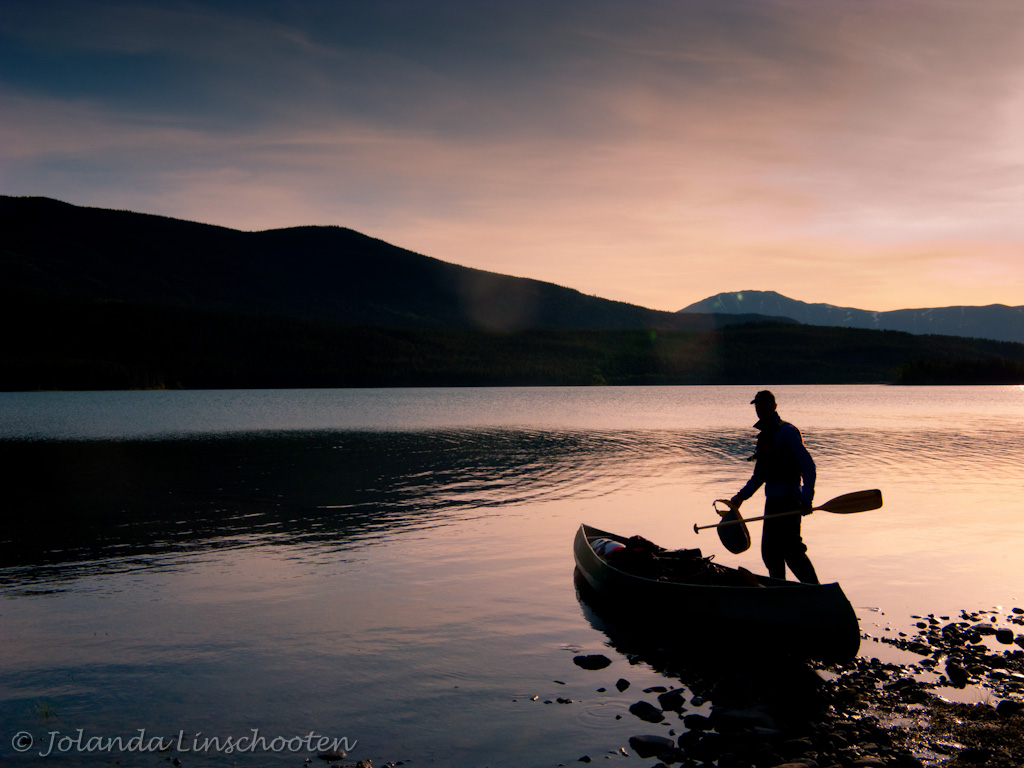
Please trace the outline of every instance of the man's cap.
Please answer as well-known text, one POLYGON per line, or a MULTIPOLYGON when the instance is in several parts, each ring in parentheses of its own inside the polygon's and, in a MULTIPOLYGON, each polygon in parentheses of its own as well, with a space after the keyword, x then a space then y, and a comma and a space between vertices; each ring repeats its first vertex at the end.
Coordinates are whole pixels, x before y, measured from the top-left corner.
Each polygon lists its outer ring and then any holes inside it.
POLYGON ((751 404, 756 404, 760 402, 766 402, 774 404, 776 403, 775 397, 771 391, 765 390, 757 392, 754 398, 751 402, 751 404))

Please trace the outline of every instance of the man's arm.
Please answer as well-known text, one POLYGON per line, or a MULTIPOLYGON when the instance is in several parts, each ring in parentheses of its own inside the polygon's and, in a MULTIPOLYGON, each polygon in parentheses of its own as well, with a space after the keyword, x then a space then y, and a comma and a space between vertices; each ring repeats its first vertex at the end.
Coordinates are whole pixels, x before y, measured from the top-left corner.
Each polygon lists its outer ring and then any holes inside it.
POLYGON ((789 424, 779 435, 781 441, 787 450, 791 452, 797 464, 802 479, 801 496, 801 504, 808 512, 812 506, 816 480, 816 466, 811 456, 804 445, 801 434, 798 428, 789 424))
POLYGON ((742 489, 730 500, 735 506, 739 507, 743 502, 751 497, 763 485, 764 481, 755 465, 754 471, 751 477, 742 489))

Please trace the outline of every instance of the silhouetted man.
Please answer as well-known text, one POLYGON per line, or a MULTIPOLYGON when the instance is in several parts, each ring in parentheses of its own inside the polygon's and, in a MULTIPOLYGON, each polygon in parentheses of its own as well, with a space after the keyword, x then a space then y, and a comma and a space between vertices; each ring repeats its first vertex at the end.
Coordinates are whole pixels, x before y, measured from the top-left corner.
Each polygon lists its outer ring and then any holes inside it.
POLYGON ((785 579, 786 565, 801 582, 819 584, 813 565, 806 554, 807 549, 801 538, 801 518, 812 511, 816 471, 814 462, 804 445, 800 431, 793 425, 780 419, 774 394, 766 390, 757 393, 752 401, 758 418, 755 428, 759 430, 756 453, 751 459, 756 462, 751 480, 730 500, 737 508, 763 485, 765 489, 765 516, 762 534, 762 558, 772 578, 785 579), (801 509, 801 514, 777 515, 801 509))

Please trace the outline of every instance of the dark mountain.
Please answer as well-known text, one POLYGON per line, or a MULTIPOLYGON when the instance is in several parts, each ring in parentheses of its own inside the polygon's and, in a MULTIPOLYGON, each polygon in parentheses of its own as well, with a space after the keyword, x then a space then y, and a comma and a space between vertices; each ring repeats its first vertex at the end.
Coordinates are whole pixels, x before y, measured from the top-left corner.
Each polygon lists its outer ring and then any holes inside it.
POLYGON ((801 323, 811 325, 901 331, 914 334, 934 334, 1019 342, 1024 342, 1024 306, 993 305, 978 307, 959 306, 923 309, 907 309, 879 312, 841 307, 820 303, 811 304, 788 298, 772 291, 742 291, 731 293, 721 293, 693 304, 679 311, 681 313, 731 313, 747 315, 753 314, 789 318, 801 323))
POLYGON ((738 314, 722 306, 713 314, 661 312, 589 296, 568 288, 456 266, 338 227, 307 227, 259 232, 246 232, 135 213, 76 207, 48 199, 0 197, 0 322, 6 333, 0 352, 0 390, 76 389, 445 386, 633 384, 915 383, 1024 383, 1024 344, 809 325, 760 314, 793 314, 785 307, 754 306, 755 315, 738 314))
POLYGON ((354 326, 511 330, 524 329, 660 329, 709 327, 738 320, 730 314, 719 318, 683 316, 590 296, 552 284, 461 267, 403 249, 340 227, 301 227, 251 233, 139 213, 79 207, 49 199, 0 197, 0 295, 89 302, 118 302, 203 311, 286 317, 354 326))

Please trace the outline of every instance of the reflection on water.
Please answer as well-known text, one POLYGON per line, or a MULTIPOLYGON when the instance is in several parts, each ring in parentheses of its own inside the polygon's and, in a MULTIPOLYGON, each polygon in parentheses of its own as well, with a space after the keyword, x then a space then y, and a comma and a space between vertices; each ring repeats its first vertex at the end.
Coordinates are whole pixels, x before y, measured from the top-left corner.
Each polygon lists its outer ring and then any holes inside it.
MULTIPOLYGON (((716 430, 754 422, 749 403, 752 386, 720 387, 590 387, 201 391, 0 393, 0 439, 103 440, 207 436, 265 432, 356 431, 385 432, 423 430, 502 428, 553 430, 716 430)), ((859 429, 930 429, 975 432, 1019 423, 1024 407, 1024 387, 777 386, 775 390, 783 417, 808 430, 859 429)))
MULTIPOLYGON (((244 734, 252 727, 304 734, 312 727, 361 740, 358 757, 456 765, 548 766, 617 750, 640 725, 627 711, 634 692, 673 674, 697 691, 709 683, 706 668, 662 651, 580 604, 572 583, 572 538, 580 522, 644 536, 673 548, 698 546, 725 564, 762 571, 757 549, 731 557, 711 533, 693 534, 694 522, 711 522, 711 500, 736 492, 749 475, 754 438, 749 387, 556 390, 233 393, 58 393, 0 398, 0 464, 4 472, 4 526, 0 531, 0 595, 4 651, 0 679, 0 721, 46 733, 34 707, 41 701, 60 712, 61 726, 130 734, 138 727, 244 734), (576 652, 606 651, 614 663, 605 673, 581 672, 570 661, 576 652), (620 675, 634 680, 628 697, 613 688, 620 675), (542 705, 559 697, 572 698, 574 706, 542 705)), ((1024 533, 1022 392, 982 388, 916 391, 865 387, 776 388, 783 416, 800 426, 819 469, 818 501, 866 487, 883 489, 885 508, 856 516, 816 513, 804 522, 804 535, 822 578, 841 582, 868 633, 897 633, 909 615, 1024 603, 1020 587, 1024 533)), ((231 756, 190 756, 188 765, 232 765, 231 756)), ((262 755, 260 764, 294 765, 293 756, 262 755)))
POLYGON ((645 664, 668 679, 679 680, 685 687, 688 699, 714 699, 717 707, 727 705, 737 708, 760 706, 770 710, 777 722, 804 717, 818 704, 817 692, 822 680, 812 666, 778 653, 772 654, 772 663, 764 664, 764 656, 742 649, 752 639, 738 636, 733 643, 726 645, 702 639, 701 626, 696 626, 685 636, 667 629, 664 617, 652 616, 639 624, 635 613, 624 613, 600 597, 577 571, 574 575, 574 583, 583 616, 594 629, 606 636, 610 647, 634 664, 645 664))
POLYGON ((7 502, 13 515, 0 543, 3 584, 58 579, 83 570, 158 566, 157 555, 182 555, 202 548, 295 545, 341 550, 405 529, 451 524, 490 507, 605 495, 622 487, 676 477, 687 463, 734 459, 749 447, 735 436, 657 432, 636 433, 483 429, 379 433, 373 432, 323 433, 170 440, 0 443, 0 459, 9 472, 7 502))
MULTIPOLYGON (((201 550, 272 545, 342 551, 406 530, 448 525, 488 513, 487 509, 570 499, 580 501, 682 481, 729 490, 750 471, 751 430, 552 430, 488 428, 394 432, 367 431, 269 434, 191 439, 62 442, 40 441, 0 441, 0 461, 6 469, 8 522, 0 539, 0 584, 8 587, 58 581, 84 572, 159 567, 201 550)), ((819 467, 819 486, 854 469, 857 477, 843 491, 882 483, 879 478, 899 474, 901 486, 954 498, 984 489, 990 499, 1015 492, 1024 450, 1018 428, 969 433, 955 430, 819 430, 805 436, 819 467)), ((889 487, 886 499, 898 498, 899 489, 889 487)))

